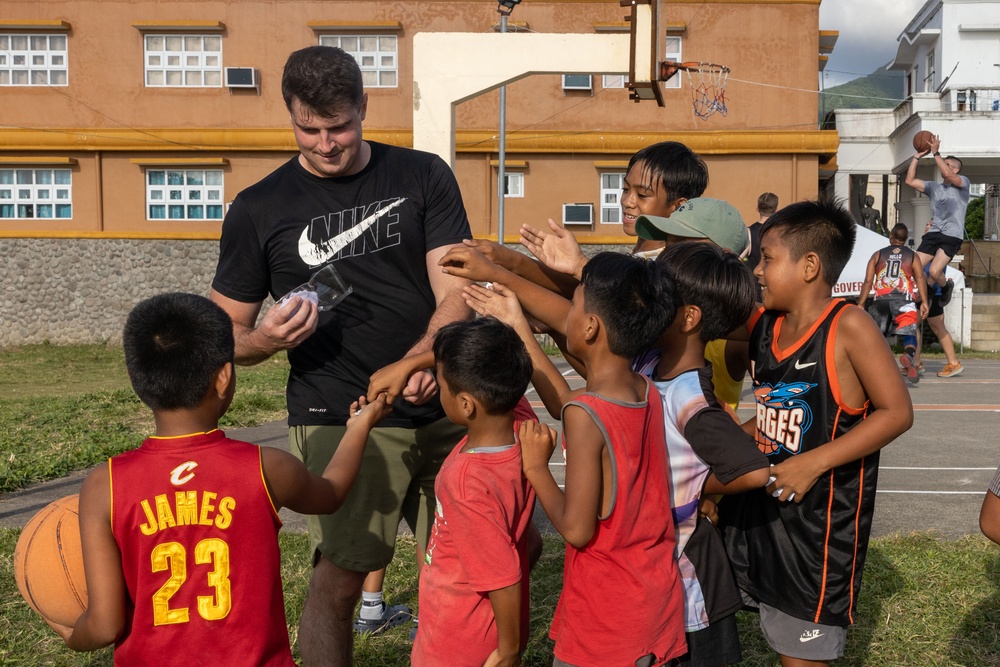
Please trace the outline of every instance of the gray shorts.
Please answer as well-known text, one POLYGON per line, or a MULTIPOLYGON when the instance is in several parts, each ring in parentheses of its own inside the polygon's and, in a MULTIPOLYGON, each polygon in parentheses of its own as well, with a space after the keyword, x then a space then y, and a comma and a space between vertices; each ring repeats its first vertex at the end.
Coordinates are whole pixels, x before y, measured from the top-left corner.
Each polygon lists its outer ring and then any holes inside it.
POLYGON ((829 662, 843 656, 847 631, 845 627, 826 625, 803 620, 789 615, 764 603, 759 603, 760 619, 760 627, 769 646, 781 655, 804 660, 829 662))
MULTIPOLYGON (((378 571, 392 560, 400 519, 405 519, 422 549, 426 547, 435 511, 434 481, 443 461, 466 432, 465 428, 455 425, 445 418, 419 428, 377 427, 371 431, 358 478, 340 509, 332 515, 306 516, 314 564, 321 554, 339 567, 358 572, 378 571)), ((316 474, 322 474, 344 435, 346 426, 290 426, 289 439, 291 452, 316 474)))

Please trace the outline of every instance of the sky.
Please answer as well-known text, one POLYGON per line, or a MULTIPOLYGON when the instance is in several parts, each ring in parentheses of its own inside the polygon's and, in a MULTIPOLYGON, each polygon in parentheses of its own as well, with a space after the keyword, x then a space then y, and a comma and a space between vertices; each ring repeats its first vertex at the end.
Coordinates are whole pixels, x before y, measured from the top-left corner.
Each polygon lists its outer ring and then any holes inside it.
POLYGON ((840 33, 835 48, 828 61, 824 76, 824 87, 831 87, 868 74, 890 61, 895 55, 898 36, 927 0, 823 0, 819 12, 819 29, 824 30, 836 30, 840 33))

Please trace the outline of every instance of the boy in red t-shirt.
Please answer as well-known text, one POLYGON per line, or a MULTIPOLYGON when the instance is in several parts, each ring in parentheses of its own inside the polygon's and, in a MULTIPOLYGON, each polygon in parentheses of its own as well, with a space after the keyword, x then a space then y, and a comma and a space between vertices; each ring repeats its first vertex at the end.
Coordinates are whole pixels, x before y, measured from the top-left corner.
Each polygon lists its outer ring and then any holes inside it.
POLYGON ((94 650, 115 642, 115 665, 188 666, 197 658, 200 663, 293 667, 283 603, 277 534, 281 524, 277 511, 284 506, 301 513, 331 513, 339 507, 356 479, 370 429, 391 410, 382 396, 370 403, 362 396, 352 406, 345 436, 321 478, 286 451, 228 439, 217 425, 234 397, 234 342, 231 319, 219 306, 198 295, 178 293, 157 295, 138 304, 128 316, 123 337, 128 374, 138 397, 153 410, 157 430, 138 448, 115 457, 88 475, 80 493, 80 524, 89 606, 71 628, 50 623, 71 649, 82 651, 94 650))
POLYGON ((433 350, 442 405, 451 422, 468 427, 468 434, 446 459, 435 481, 437 509, 420 579, 419 607, 420 625, 410 658, 414 666, 439 665, 479 667, 486 665, 518 665, 527 640, 528 626, 529 536, 535 496, 522 473, 521 452, 516 435, 523 422, 537 423, 537 417, 523 396, 532 374, 532 364, 524 345, 514 329, 491 317, 447 325, 437 332, 433 350))
MULTIPOLYGON (((631 371, 632 358, 650 346, 673 321, 676 300, 672 281, 657 263, 618 253, 599 253, 585 265, 565 324, 567 350, 585 364, 587 383, 584 391, 570 392, 567 383, 540 348, 514 298, 492 299, 493 292, 475 285, 465 288, 468 304, 481 313, 495 313, 515 326, 531 355, 535 370, 532 381, 551 414, 562 414, 566 464, 565 491, 558 486, 548 467, 555 444, 555 432, 546 426, 525 422, 521 426, 524 471, 548 517, 567 542, 563 588, 549 635, 555 640, 555 666, 659 666, 686 653, 683 591, 674 556, 676 544, 670 508, 670 489, 662 402, 652 382, 631 371)), ((496 293, 509 298, 511 291, 494 283, 496 293)))

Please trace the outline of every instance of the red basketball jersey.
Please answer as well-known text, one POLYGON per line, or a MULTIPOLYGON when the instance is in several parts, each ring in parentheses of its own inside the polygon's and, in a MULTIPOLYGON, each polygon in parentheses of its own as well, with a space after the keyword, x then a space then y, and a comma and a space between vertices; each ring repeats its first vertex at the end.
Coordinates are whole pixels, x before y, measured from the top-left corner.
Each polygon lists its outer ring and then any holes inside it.
POLYGON ((114 651, 115 665, 241 665, 293 667, 284 612, 277 534, 281 524, 263 480, 260 450, 257 446, 227 438, 221 430, 172 438, 149 438, 138 448, 109 460, 112 506, 112 532, 122 554, 122 565, 130 599, 129 622, 114 651))

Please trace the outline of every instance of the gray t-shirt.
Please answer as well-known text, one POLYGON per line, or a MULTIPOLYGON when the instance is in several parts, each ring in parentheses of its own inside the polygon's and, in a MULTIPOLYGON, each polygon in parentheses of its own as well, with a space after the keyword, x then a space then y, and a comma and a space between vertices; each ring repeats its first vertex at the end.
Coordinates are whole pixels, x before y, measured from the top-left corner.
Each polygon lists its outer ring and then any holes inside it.
POLYGON ((997 471, 989 487, 989 490, 996 495, 1000 497, 1000 467, 998 467, 997 471))
POLYGON ((932 221, 931 232, 938 232, 944 235, 961 239, 964 238, 965 216, 970 197, 970 182, 967 177, 959 175, 963 185, 959 187, 926 180, 924 192, 931 200, 932 221))

